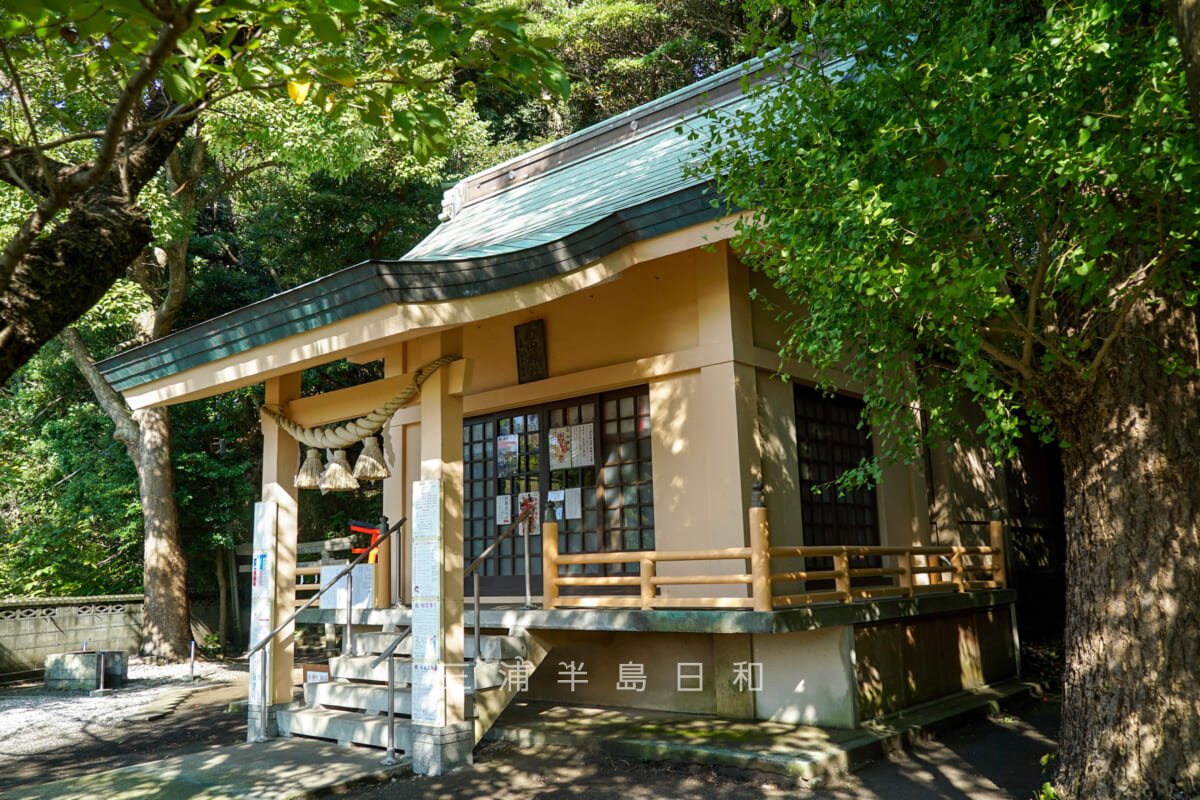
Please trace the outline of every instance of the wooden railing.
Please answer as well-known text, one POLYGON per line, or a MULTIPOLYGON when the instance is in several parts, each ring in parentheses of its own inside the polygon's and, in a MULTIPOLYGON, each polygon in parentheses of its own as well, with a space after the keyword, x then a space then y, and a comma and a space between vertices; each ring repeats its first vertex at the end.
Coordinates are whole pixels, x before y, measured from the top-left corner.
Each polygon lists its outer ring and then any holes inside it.
POLYGON ((760 483, 755 485, 749 515, 750 547, 677 551, 633 551, 559 555, 557 522, 544 523, 542 541, 543 573, 543 604, 546 609, 569 607, 663 609, 668 608, 739 608, 763 611, 826 602, 849 603, 855 600, 999 588, 1005 587, 1004 528, 998 520, 989 524, 990 546, 832 547, 771 547, 760 483), (695 574, 659 575, 660 563, 731 561, 742 560, 746 565, 744 572, 712 574, 699 567, 695 574), (748 585, 748 596, 662 596, 659 587, 732 585, 748 585), (638 575, 559 575, 559 566, 638 564, 638 575), (832 569, 784 569, 778 559, 832 559, 832 569), (801 583, 807 589, 814 580, 833 587, 778 595, 776 584, 801 583), (563 597, 560 588, 581 587, 599 591, 563 597), (605 587, 629 587, 626 594, 603 594, 605 587), (886 565, 854 565, 867 558, 886 565))

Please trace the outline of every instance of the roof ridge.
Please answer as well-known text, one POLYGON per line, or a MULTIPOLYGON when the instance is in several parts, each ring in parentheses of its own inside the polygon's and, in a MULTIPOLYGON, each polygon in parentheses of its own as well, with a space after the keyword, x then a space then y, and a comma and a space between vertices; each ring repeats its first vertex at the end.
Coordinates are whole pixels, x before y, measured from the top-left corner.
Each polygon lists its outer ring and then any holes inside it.
POLYGON ((631 140, 659 131, 667 124, 676 124, 687 115, 683 111, 695 111, 702 96, 715 94, 715 107, 741 95, 741 79, 761 73, 766 65, 763 58, 757 57, 736 65, 663 96, 467 177, 445 191, 441 221, 448 221, 469 205, 504 192, 517 185, 595 156, 631 140))

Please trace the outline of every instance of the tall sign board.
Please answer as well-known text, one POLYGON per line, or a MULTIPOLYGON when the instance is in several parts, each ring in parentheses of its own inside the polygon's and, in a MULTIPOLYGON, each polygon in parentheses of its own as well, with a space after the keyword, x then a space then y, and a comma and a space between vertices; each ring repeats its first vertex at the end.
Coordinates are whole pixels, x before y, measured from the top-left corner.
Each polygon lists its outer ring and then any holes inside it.
MULTIPOLYGON (((254 509, 252 549, 250 636, 251 646, 262 640, 273 628, 273 599, 275 579, 275 545, 278 508, 276 502, 255 502, 254 509)), ((256 708, 261 705, 262 691, 260 684, 262 673, 262 661, 267 658, 268 646, 251 655, 249 667, 249 703, 256 708)))
POLYGON ((441 479, 413 482, 413 521, 411 537, 412 667, 412 718, 414 723, 440 726, 445 724, 445 672, 442 610, 443 532, 443 485, 441 479))

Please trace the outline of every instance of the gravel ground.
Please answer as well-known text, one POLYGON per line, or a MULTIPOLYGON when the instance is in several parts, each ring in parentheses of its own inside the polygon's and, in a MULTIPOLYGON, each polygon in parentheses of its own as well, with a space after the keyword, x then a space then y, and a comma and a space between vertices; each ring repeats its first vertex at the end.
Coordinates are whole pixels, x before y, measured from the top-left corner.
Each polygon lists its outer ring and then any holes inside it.
MULTIPOLYGON (((85 691, 52 691, 39 684, 0 688, 0 769, 8 758, 58 750, 77 741, 93 741, 102 734, 115 732, 126 725, 125 717, 136 712, 167 691, 188 686, 189 664, 160 665, 144 663, 136 657, 130 659, 127 683, 111 696, 93 698, 85 691)), ((245 668, 221 663, 197 661, 196 666, 196 688, 244 679, 245 668)))

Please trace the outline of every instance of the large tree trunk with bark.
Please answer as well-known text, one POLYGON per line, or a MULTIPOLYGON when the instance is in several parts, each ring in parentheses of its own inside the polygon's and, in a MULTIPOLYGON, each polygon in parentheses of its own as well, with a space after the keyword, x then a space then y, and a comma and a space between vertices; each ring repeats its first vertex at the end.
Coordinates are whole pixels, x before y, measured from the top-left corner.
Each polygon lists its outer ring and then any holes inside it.
POLYGON ((53 336, 97 303, 151 239, 150 223, 144 211, 111 191, 111 187, 104 185, 86 194, 77 207, 47 235, 33 244, 25 258, 17 268, 8 287, 0 293, 0 386, 53 336))
POLYGON ((152 408, 135 412, 134 417, 139 429, 139 452, 138 471, 145 532, 144 545, 144 620, 141 652, 143 656, 172 660, 187 658, 191 636, 187 589, 187 559, 182 545, 175 494, 175 478, 171 456, 171 438, 168 408, 152 408))
POLYGON ((191 637, 187 595, 187 562, 182 543, 175 492, 169 413, 167 408, 148 409, 131 414, 123 400, 97 370, 78 331, 67 327, 59 337, 115 427, 114 438, 125 444, 127 453, 137 469, 144 524, 144 557, 143 586, 144 594, 142 655, 179 661, 188 654, 191 637))
POLYGON ((1064 453, 1068 551, 1067 650, 1058 787, 1072 800, 1192 796, 1200 786, 1200 376, 1200 349, 1195 312, 1169 299, 1160 304, 1138 303, 1085 401, 1059 420, 1068 446, 1064 453), (1166 369, 1164 359, 1169 352, 1182 356, 1182 369, 1166 369))

